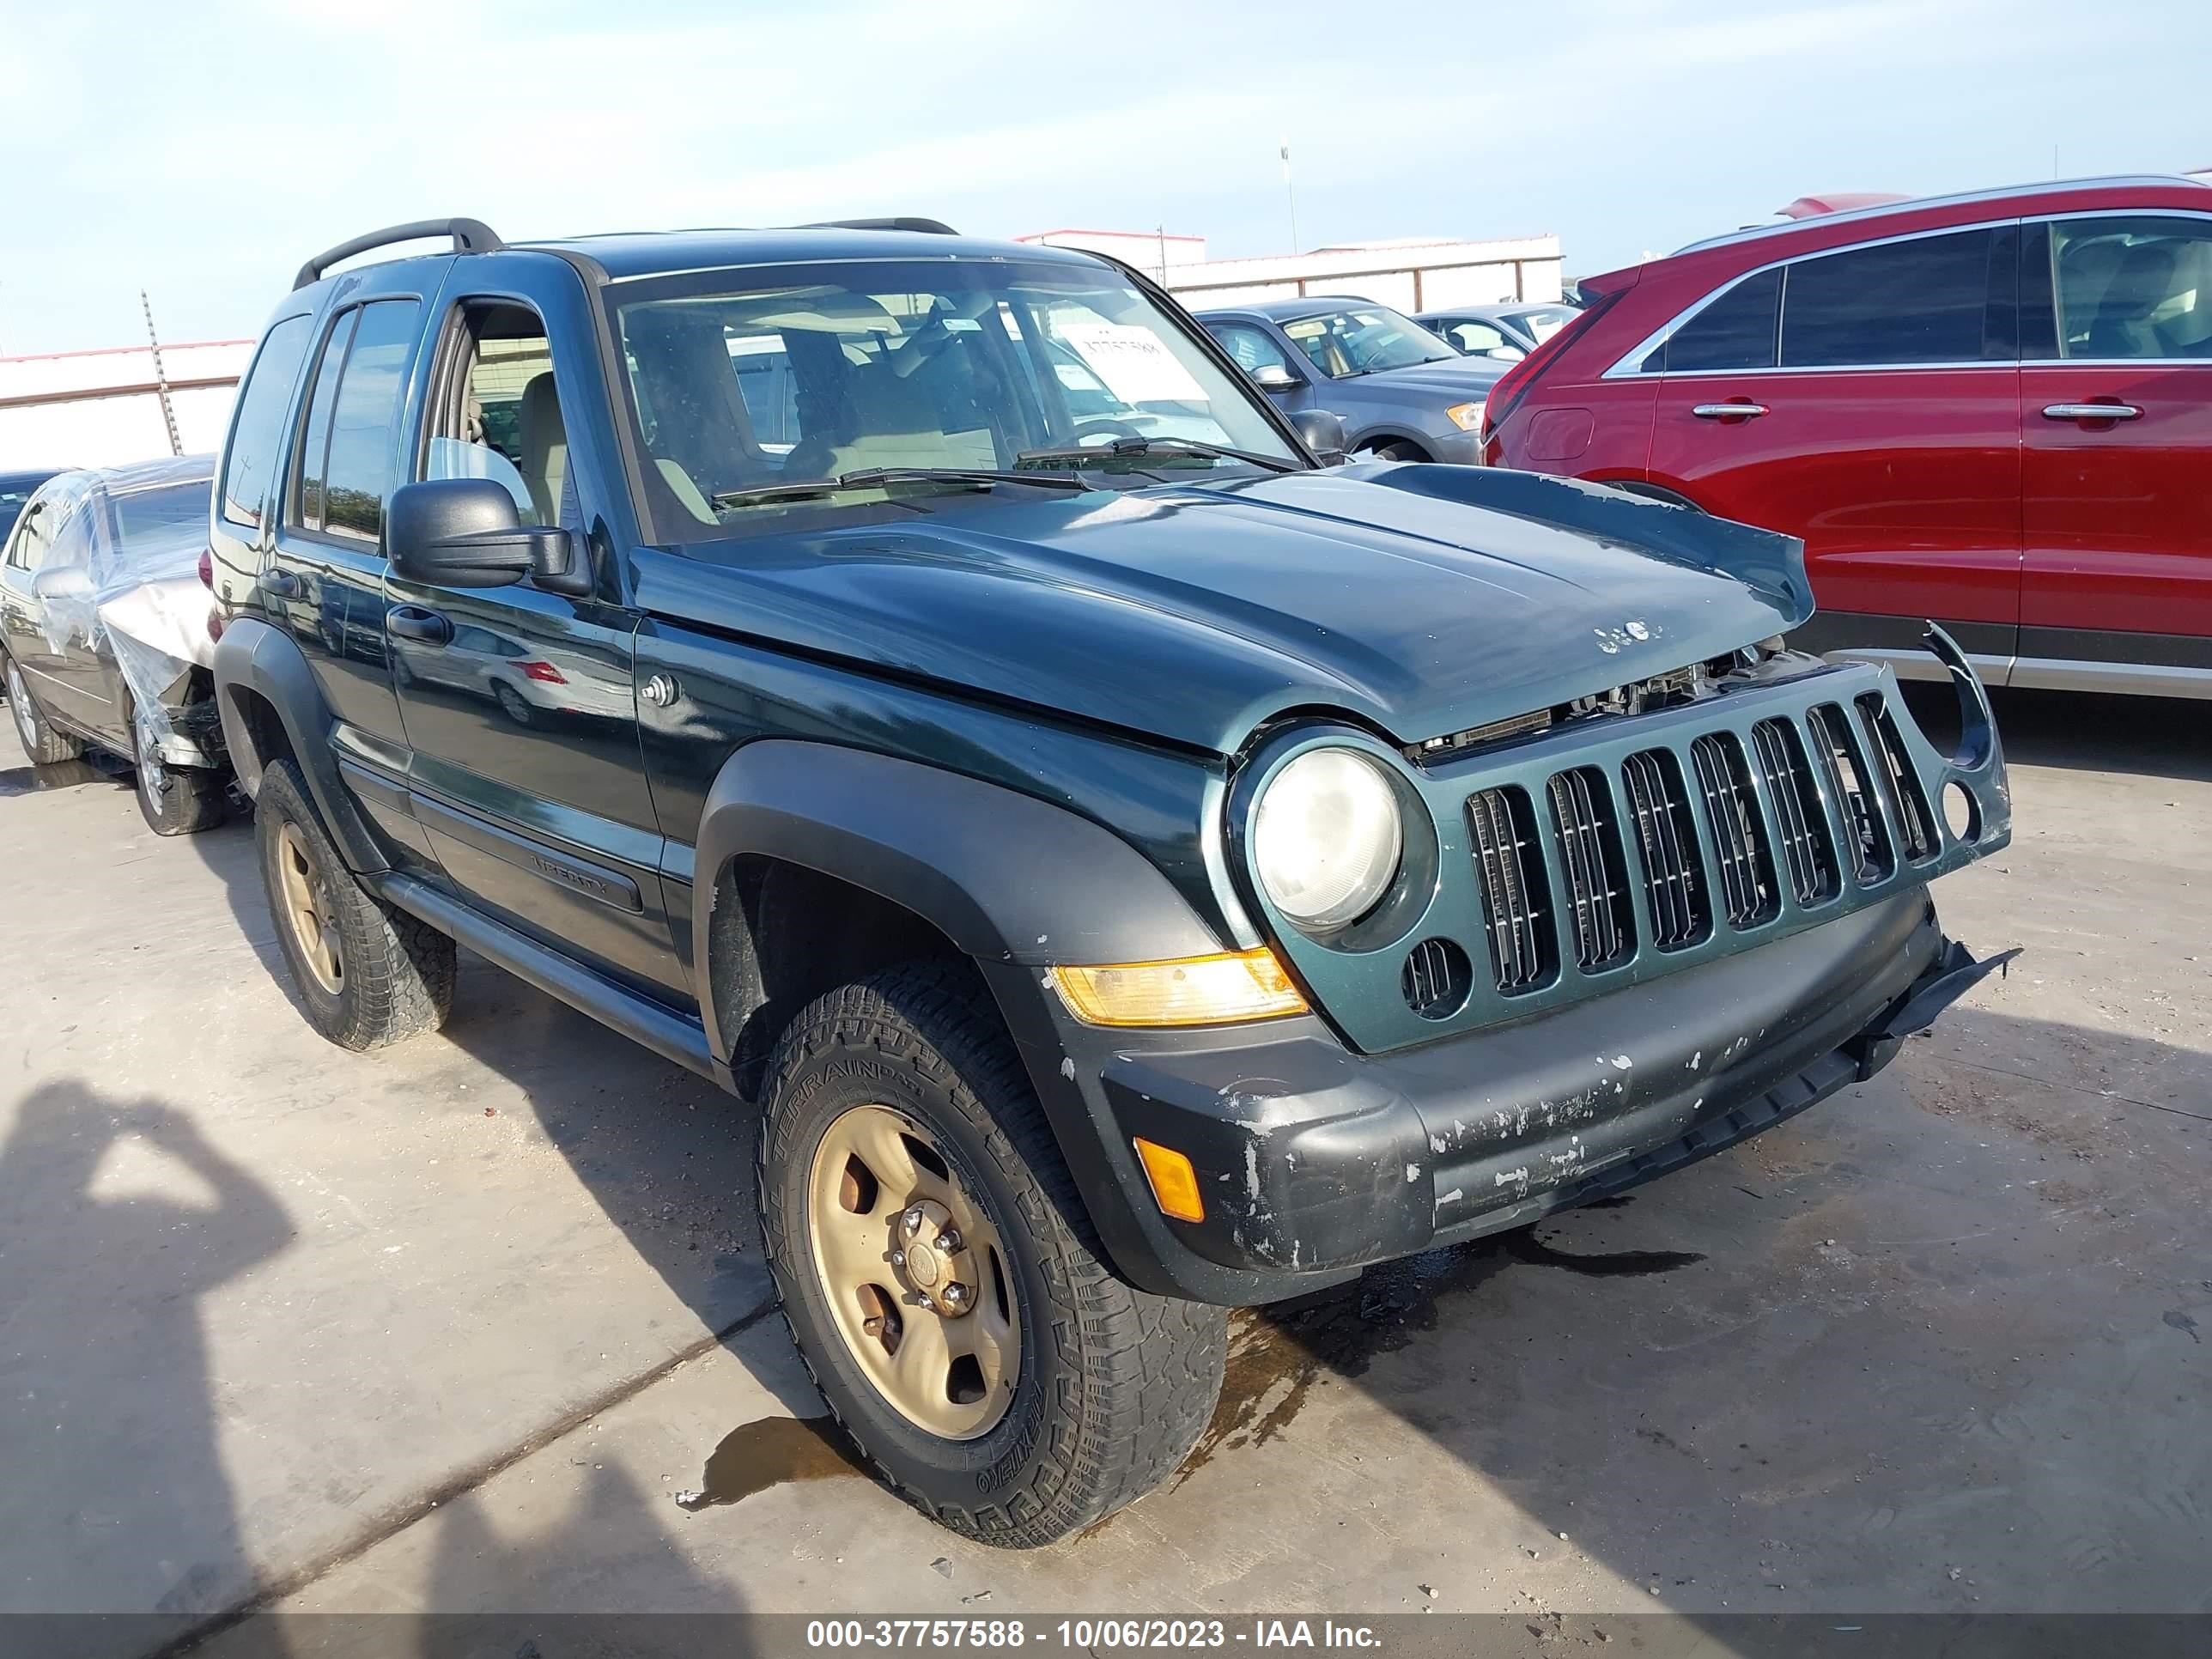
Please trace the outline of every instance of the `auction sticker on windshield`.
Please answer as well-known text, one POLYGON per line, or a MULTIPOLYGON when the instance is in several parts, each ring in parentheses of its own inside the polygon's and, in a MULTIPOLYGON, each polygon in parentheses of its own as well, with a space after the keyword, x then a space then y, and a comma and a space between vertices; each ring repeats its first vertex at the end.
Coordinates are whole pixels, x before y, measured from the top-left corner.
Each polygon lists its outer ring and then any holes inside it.
POLYGON ((1058 332, 1118 398, 1130 406, 1154 403, 1207 403, 1206 392, 1156 333, 1145 326, 1103 322, 1065 324, 1058 332))

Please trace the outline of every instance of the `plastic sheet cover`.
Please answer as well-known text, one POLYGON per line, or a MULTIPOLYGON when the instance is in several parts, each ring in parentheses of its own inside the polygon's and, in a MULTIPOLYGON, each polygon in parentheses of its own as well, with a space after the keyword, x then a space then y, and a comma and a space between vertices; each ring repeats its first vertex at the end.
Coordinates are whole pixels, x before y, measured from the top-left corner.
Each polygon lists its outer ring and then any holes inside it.
POLYGON ((157 751, 172 734, 169 696, 193 665, 211 666, 214 645, 207 629, 210 596, 198 577, 200 557, 206 551, 214 457, 201 455, 66 474, 50 481, 40 493, 58 514, 50 548, 33 582, 47 643, 57 653, 89 649, 112 659, 130 692, 143 743, 157 751))

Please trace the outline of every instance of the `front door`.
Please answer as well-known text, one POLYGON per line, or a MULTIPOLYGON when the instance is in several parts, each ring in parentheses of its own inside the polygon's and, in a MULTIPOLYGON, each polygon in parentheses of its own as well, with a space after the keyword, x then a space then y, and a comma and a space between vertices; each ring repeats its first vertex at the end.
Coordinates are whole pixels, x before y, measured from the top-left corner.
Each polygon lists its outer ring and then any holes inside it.
POLYGON ((2039 331, 2022 372, 2021 406, 2027 445, 2022 515, 2026 552, 2018 683, 2196 694, 2212 690, 2212 488, 2207 485, 2207 458, 2212 455, 2212 219, 2179 216, 2069 216, 2037 228, 2027 246, 2025 325, 2039 331))
POLYGON ((1797 636, 1808 647, 1895 658, 1905 671, 1935 666, 1918 649, 1923 619, 1942 621, 1983 668, 2002 677, 2015 649, 2020 603, 2020 441, 2013 295, 2017 231, 2003 227, 1905 239, 1810 256, 1744 277, 1670 338, 1655 412, 1649 477, 1716 514, 1802 537, 1820 616, 1797 636))
MULTIPOLYGON (((384 624, 405 731, 410 806, 453 891, 479 908, 646 992, 680 1001, 690 982, 674 957, 658 872, 662 843, 640 750, 634 681, 637 614, 609 597, 570 598, 525 581, 493 588, 431 587, 392 573, 386 586, 384 624)), ((545 275, 517 268, 517 292, 447 297, 414 477, 489 477, 510 490, 523 524, 554 524, 605 543, 600 479, 620 475, 592 464, 573 466, 565 410, 599 396, 595 363, 549 345, 544 308, 572 301, 566 293, 540 291, 545 275)), ((490 283, 499 262, 471 261, 471 283, 490 283)), ((568 337, 589 339, 590 319, 579 315, 568 337)))
POLYGON ((1313 385, 1314 371, 1280 344, 1271 331, 1252 322, 1224 320, 1205 325, 1221 346, 1286 415, 1316 407, 1313 385))

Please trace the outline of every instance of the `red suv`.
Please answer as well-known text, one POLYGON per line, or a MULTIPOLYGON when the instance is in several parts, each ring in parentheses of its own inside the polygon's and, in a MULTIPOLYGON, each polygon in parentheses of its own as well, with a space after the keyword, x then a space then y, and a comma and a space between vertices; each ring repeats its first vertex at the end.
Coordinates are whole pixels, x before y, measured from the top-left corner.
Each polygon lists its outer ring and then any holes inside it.
POLYGON ((1651 263, 1582 282, 1589 306, 1567 329, 1507 374, 1489 396, 1485 457, 1491 464, 1601 480, 1803 538, 1820 611, 1795 641, 1813 649, 1890 659, 1903 673, 1942 672, 1917 648, 1921 618, 1942 621, 1990 684, 2212 697, 2212 186, 2175 177, 2053 184, 1892 204, 1719 236, 1651 263))

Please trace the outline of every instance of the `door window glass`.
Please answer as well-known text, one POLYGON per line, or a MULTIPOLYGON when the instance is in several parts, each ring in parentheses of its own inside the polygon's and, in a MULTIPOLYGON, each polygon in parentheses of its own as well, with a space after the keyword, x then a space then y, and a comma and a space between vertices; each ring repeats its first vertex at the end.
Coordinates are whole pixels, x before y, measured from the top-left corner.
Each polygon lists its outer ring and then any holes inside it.
POLYGON ((1259 329, 1245 325, 1223 323, 1208 325, 1209 331, 1248 375, 1268 366, 1289 370, 1289 359, 1269 335, 1259 329))
POLYGON ((411 300, 376 302, 362 307, 332 410, 325 475, 324 528, 329 532, 374 540, 380 536, 383 506, 394 481, 394 434, 417 328, 418 304, 411 300))
POLYGON ((508 303, 477 303, 464 307, 460 325, 461 373, 450 377, 425 450, 424 478, 484 477, 501 483, 514 498, 521 523, 582 528, 574 482, 568 471, 565 421, 556 385, 550 343, 543 322, 529 308, 508 303))
POLYGON ((268 331, 240 392, 227 454, 220 493, 224 520, 246 528, 258 528, 283 440, 283 418, 311 336, 311 318, 302 314, 281 319, 268 331))
POLYGON ((1667 372, 1716 371, 1772 368, 1776 362, 1776 341, 1782 272, 1778 269, 1748 276, 1712 301, 1673 333, 1644 362, 1644 368, 1663 368, 1667 372))
POLYGON ((1443 323, 1437 330, 1462 352, 1472 356, 1495 351, 1502 348, 1510 349, 1519 355, 1516 343, 1510 339, 1501 329, 1490 324, 1470 319, 1443 323))
POLYGON ((2050 227, 2051 281, 2057 307, 2059 355, 2065 358, 2134 360, 2212 358, 2212 222, 2135 216, 2135 217, 2054 221, 2050 227))
POLYGON ((359 310, 349 310, 339 317, 326 339, 316 368, 301 439, 298 470, 299 480, 292 521, 303 529, 319 532, 324 523, 324 486, 331 412, 342 374, 346 352, 359 317, 359 310))
POLYGON ((2011 341, 1994 342, 1989 324, 1994 234, 1983 229, 1908 240, 1808 258, 1787 266, 1782 303, 1781 362, 1784 368, 1964 362, 2012 355, 2011 341))

